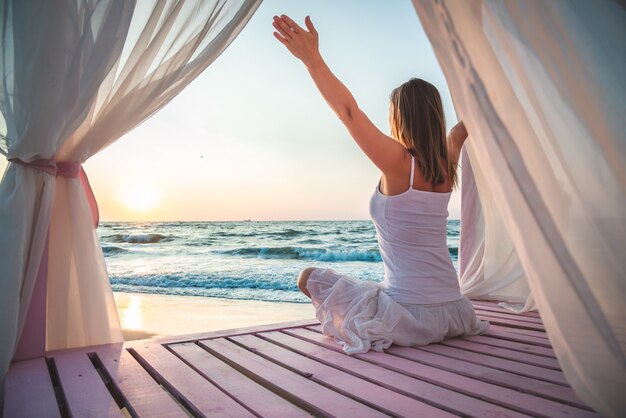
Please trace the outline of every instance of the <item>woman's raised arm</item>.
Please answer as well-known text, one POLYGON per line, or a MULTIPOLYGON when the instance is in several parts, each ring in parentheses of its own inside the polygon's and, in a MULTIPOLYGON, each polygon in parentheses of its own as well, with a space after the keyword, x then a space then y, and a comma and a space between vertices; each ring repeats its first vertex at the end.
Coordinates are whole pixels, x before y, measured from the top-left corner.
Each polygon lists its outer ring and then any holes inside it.
POLYGON ((276 29, 274 35, 293 55, 304 63, 322 96, 344 124, 353 138, 361 149, 378 168, 384 173, 389 173, 396 170, 405 149, 402 145, 379 130, 359 108, 357 103, 350 91, 343 85, 331 71, 324 61, 319 51, 318 34, 309 17, 305 17, 305 24, 308 30, 303 29, 287 16, 283 15, 279 17, 275 16, 273 24, 276 29))

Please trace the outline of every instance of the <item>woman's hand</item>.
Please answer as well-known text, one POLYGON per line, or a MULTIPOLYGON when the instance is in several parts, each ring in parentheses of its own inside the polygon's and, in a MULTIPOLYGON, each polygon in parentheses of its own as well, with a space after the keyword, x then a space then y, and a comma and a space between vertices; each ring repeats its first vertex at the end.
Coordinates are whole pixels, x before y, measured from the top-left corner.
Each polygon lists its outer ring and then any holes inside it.
POLYGON ((287 48, 295 57, 299 59, 308 67, 321 59, 319 51, 318 34, 308 15, 305 19, 305 24, 308 31, 302 28, 286 15, 280 17, 274 16, 273 25, 277 31, 273 33, 276 38, 287 47, 287 48))
POLYGON ((376 166, 380 168, 383 173, 391 172, 396 169, 406 149, 396 141, 381 132, 359 108, 354 98, 348 89, 337 78, 328 67, 321 56, 318 47, 318 34, 309 17, 305 17, 305 24, 308 30, 303 29, 287 16, 283 15, 279 18, 275 15, 273 25, 277 31, 274 35, 292 54, 303 62, 320 92, 326 101, 346 127, 358 145, 376 166))

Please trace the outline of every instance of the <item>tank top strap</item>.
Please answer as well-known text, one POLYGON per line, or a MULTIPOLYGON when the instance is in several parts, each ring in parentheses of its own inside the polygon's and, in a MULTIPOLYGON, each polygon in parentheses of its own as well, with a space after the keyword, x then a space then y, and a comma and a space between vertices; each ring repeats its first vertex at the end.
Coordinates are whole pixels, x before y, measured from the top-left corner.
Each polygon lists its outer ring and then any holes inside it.
POLYGON ((415 156, 411 155, 411 164, 410 177, 410 181, 409 188, 410 190, 413 186, 414 174, 414 157, 415 156))

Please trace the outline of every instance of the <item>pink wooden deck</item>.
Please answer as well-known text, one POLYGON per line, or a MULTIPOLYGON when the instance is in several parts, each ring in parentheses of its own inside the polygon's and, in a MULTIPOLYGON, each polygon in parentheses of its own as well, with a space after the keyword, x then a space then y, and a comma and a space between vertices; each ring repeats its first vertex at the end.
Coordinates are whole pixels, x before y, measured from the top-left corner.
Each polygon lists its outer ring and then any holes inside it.
POLYGON ((320 333, 320 327, 313 321, 308 321, 155 340, 147 340, 47 353, 46 358, 12 363, 6 383, 5 417, 100 417, 117 416, 164 417, 210 416, 227 417, 291 417, 310 416, 357 417, 388 416, 421 417, 465 416, 474 417, 586 417, 599 416, 577 398, 560 369, 538 313, 517 315, 500 308, 494 302, 472 301, 479 316, 492 322, 491 331, 486 335, 455 339, 417 348, 392 347, 385 353, 372 352, 353 356, 346 356, 333 341, 320 333))

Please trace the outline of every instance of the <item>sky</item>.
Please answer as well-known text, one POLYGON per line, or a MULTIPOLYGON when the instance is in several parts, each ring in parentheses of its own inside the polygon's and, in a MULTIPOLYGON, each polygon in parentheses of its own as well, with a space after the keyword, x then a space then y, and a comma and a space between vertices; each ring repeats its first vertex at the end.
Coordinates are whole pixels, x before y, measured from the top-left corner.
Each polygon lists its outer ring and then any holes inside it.
MULTIPOLYGON (((390 91, 413 76, 432 82, 441 92, 449 128, 457 121, 443 75, 410 1, 345 0, 339 1, 325 0, 309 1, 265 0, 232 44, 196 79, 162 110, 84 164, 98 202, 102 221, 239 220, 336 220, 369 219, 368 203, 381 173, 361 151, 317 90, 303 64, 292 56, 273 36, 272 16, 286 13, 303 26, 304 17, 309 14, 319 33, 321 53, 332 71, 351 91, 361 108, 383 132, 389 133, 388 113, 390 91)), ((450 219, 460 218, 460 193, 454 191, 449 207, 450 219)))

